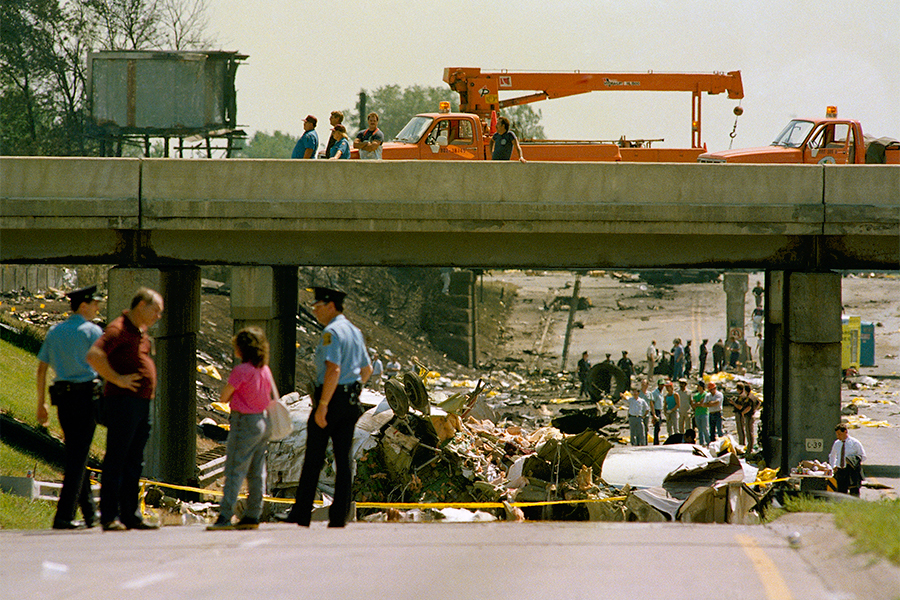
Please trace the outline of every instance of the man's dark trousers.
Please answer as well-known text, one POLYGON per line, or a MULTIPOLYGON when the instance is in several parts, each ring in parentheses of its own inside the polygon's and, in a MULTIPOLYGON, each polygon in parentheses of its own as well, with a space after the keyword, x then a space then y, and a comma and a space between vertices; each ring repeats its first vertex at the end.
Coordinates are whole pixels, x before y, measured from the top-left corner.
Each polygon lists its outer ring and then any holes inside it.
POLYGON ((139 503, 140 478, 143 465, 143 452, 150 433, 149 415, 150 400, 128 396, 106 396, 104 418, 108 429, 106 454, 104 459, 101 483, 101 498, 100 505, 102 522, 107 523, 117 518, 127 526, 134 524, 142 520, 139 503))
POLYGON ((63 487, 60 493, 55 520, 59 522, 73 521, 75 517, 76 503, 80 505, 85 522, 89 524, 95 521, 95 506, 90 487, 90 478, 86 471, 90 448, 96 428, 93 403, 92 390, 88 389, 83 391, 67 393, 57 401, 57 414, 65 438, 65 457, 63 487))

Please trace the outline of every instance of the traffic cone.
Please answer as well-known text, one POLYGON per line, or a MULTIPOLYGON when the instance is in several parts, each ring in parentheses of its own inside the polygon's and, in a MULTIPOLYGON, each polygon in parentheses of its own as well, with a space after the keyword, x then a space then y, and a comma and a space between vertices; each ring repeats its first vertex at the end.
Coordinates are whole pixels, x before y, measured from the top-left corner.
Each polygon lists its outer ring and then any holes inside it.
POLYGON ((492 110, 491 115, 489 133, 492 137, 497 131, 497 115, 495 110, 492 110))

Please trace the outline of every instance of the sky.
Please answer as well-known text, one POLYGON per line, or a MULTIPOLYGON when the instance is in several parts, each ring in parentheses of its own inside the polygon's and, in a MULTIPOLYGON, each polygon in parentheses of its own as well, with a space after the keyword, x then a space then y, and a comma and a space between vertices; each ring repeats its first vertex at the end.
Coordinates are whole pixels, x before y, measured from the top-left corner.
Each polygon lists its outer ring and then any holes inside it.
MULTIPOLYGON (((329 112, 354 108, 359 91, 392 84, 443 87, 444 67, 480 67, 483 71, 630 72, 742 72, 744 100, 729 100, 726 94, 702 97, 702 140, 710 151, 768 145, 791 118, 824 116, 827 105, 837 106, 839 116, 859 120, 866 135, 900 137, 900 1, 717 0, 527 0, 483 2, 464 0, 330 0, 208 0, 210 31, 222 49, 250 55, 237 71, 237 118, 246 131, 282 132, 300 136, 303 118, 310 113, 320 119, 320 136, 325 134, 329 112), (732 140, 735 117, 732 111, 739 103, 744 110, 732 140)), ((664 138, 656 147, 690 147, 691 95, 686 92, 616 92, 600 92, 531 104, 541 112, 545 134, 551 139, 664 138)))

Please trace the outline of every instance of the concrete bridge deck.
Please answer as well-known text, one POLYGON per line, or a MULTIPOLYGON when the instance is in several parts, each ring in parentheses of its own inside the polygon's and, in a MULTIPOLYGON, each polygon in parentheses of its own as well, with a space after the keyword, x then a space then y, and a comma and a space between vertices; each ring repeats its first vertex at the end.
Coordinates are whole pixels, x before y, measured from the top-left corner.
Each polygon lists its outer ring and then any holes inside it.
POLYGON ((366 162, 350 161, 111 159, 4 157, 0 163, 0 261, 5 263, 76 262, 159 265, 183 263, 254 265, 389 265, 527 266, 552 268, 713 266, 792 269, 896 269, 900 264, 900 166, 745 165, 572 163, 470 163, 415 161, 366 162))

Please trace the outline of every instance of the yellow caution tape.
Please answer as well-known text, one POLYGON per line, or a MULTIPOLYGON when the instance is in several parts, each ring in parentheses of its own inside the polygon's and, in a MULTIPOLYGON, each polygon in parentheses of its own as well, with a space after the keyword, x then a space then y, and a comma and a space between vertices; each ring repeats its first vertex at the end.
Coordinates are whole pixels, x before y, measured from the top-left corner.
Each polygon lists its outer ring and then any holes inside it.
MULTIPOLYGON (((625 495, 606 498, 596 498, 531 502, 455 502, 433 503, 400 503, 378 502, 356 502, 356 508, 365 508, 386 509, 390 508, 403 509, 417 509, 466 508, 476 509, 483 508, 503 508, 508 505, 521 508, 568 504, 600 503, 626 500, 625 495)), ((221 497, 223 492, 215 490, 165 483, 142 478, 140 482, 142 493, 147 486, 153 486, 214 496, 221 497)), ((268 496, 264 496, 264 501, 283 504, 293 504, 295 500, 290 498, 280 498, 268 496)), ((239 494, 239 498, 245 498, 247 494, 239 494)))
POLYGON ((747 484, 749 486, 756 486, 765 485, 788 481, 791 479, 789 478, 779 478, 777 479, 768 480, 762 481, 758 480, 747 484))

